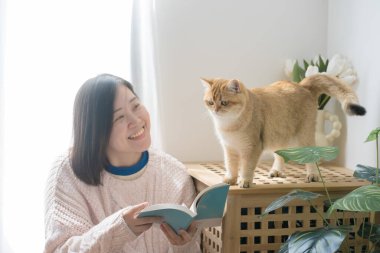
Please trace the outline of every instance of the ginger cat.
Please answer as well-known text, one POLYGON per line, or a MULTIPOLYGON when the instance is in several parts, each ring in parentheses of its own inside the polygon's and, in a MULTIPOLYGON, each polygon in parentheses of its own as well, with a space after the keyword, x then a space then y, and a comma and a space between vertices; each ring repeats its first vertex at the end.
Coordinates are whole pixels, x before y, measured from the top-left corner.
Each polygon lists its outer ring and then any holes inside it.
MULTIPOLYGON (((366 112, 365 108, 359 105, 357 97, 353 90, 336 78, 325 75, 318 74, 304 79, 299 84, 286 81, 275 82, 270 86, 248 89, 239 80, 213 79, 201 79, 205 87, 204 102, 212 117, 217 135, 223 148, 226 171, 224 182, 232 185, 237 183, 240 168, 240 180, 239 185, 242 189, 251 187, 255 169, 260 156, 264 150, 274 151, 291 147, 315 146, 315 131, 317 107, 317 100, 320 94, 324 93, 337 98, 345 112, 349 115, 364 115, 366 112)), ((269 173, 269 177, 283 177, 284 159, 274 153, 274 163, 269 173)), ((318 173, 314 164, 306 164, 307 175, 306 182, 319 181, 318 173)))

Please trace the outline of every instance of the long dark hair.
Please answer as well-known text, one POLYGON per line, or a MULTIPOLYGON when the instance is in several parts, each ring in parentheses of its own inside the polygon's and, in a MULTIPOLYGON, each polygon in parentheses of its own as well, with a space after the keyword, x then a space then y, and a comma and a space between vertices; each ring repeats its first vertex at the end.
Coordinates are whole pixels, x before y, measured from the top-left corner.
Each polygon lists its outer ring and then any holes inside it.
POLYGON ((73 146, 70 153, 71 166, 76 176, 82 181, 90 185, 97 185, 101 184, 101 172, 107 163, 106 150, 109 141, 112 128, 113 118, 113 107, 116 91, 118 85, 124 85, 135 94, 132 86, 128 81, 116 76, 108 74, 102 74, 86 81, 81 87, 77 93, 74 104, 73 115, 73 146))

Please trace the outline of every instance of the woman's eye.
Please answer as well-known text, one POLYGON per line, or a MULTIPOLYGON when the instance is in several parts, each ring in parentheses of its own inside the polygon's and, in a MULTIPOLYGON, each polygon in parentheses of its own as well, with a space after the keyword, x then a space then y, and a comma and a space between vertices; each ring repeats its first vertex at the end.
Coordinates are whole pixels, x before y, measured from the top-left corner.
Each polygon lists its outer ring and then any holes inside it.
POLYGON ((121 115, 117 117, 114 121, 115 122, 124 118, 124 115, 121 115))
POLYGON ((221 101, 221 105, 226 106, 227 106, 229 102, 227 101, 221 101))
POLYGON ((136 106, 135 104, 133 108, 136 109, 140 107, 140 104, 136 104, 136 106))
POLYGON ((209 101, 208 99, 207 104, 211 106, 212 105, 214 105, 214 102, 210 100, 209 101))

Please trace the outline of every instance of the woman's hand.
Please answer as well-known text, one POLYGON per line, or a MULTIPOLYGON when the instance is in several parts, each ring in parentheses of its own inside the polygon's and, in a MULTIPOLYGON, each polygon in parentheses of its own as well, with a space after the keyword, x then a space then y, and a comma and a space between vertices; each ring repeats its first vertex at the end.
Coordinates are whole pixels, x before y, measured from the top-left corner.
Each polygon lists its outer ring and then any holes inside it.
POLYGON ((162 218, 158 217, 149 217, 137 218, 138 215, 141 210, 145 208, 148 204, 148 202, 143 202, 143 203, 133 206, 127 209, 123 214, 124 221, 125 221, 128 226, 133 232, 136 236, 137 236, 149 229, 152 225, 152 223, 156 223, 154 222, 160 223, 162 222, 162 218))
POLYGON ((190 227, 186 230, 180 230, 178 234, 167 224, 163 222, 160 226, 161 229, 168 239, 172 245, 183 245, 191 241, 197 230, 197 227, 194 222, 189 226, 190 227))

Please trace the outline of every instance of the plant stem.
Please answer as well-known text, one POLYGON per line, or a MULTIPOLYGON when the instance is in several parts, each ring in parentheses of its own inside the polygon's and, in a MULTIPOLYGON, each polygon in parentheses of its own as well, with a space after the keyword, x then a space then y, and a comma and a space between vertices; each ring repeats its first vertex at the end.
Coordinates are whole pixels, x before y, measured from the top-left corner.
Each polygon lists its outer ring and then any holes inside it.
POLYGON ((329 226, 329 224, 327 220, 325 218, 311 202, 311 200, 306 200, 309 202, 310 206, 312 206, 316 211, 318 215, 319 215, 326 225, 327 226, 329 226))
POLYGON ((331 199, 325 183, 321 173, 320 169, 318 165, 318 163, 315 163, 317 167, 319 174, 320 177, 322 182, 327 196, 330 204, 331 207, 332 205, 332 201, 331 199))
POLYGON ((377 160, 376 167, 376 185, 380 185, 378 184, 379 164, 379 155, 378 140, 378 135, 376 135, 376 156, 377 160))
POLYGON ((323 110, 326 104, 327 104, 331 97, 326 95, 322 101, 321 102, 318 108, 318 110, 323 110))

